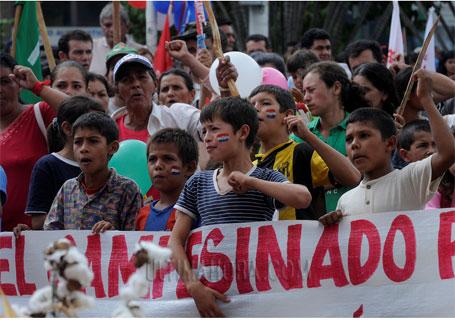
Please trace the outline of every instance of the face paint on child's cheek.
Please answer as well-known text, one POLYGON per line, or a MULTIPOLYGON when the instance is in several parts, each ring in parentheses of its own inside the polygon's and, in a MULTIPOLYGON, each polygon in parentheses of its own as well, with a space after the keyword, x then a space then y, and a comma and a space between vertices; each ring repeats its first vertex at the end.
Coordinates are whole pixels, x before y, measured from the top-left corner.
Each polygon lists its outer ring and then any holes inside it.
POLYGON ((276 111, 273 109, 267 109, 266 112, 266 117, 269 119, 275 119, 276 117, 276 111))
POLYGON ((230 138, 228 134, 226 133, 221 133, 216 136, 217 141, 221 143, 229 141, 230 138))
POLYGON ((180 175, 181 173, 181 171, 179 169, 175 168, 171 168, 171 175, 176 176, 180 175))

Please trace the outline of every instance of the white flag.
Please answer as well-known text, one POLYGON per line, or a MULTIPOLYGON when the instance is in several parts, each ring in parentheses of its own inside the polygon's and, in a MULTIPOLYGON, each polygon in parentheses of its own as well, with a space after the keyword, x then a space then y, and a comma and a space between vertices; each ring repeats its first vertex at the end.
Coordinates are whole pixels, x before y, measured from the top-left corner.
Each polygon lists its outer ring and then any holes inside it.
MULTIPOLYGON (((427 49, 426 54, 423 60, 422 64, 422 68, 423 68, 430 71, 435 71, 436 69, 435 56, 435 46, 434 35, 431 40, 427 49)), ((430 31, 432 27, 434 22, 433 19, 434 9, 435 8, 431 7, 428 12, 428 17, 427 24, 425 30, 425 34, 424 39, 426 38, 430 31)))
POLYGON ((399 8, 398 1, 393 1, 393 10, 392 15, 390 32, 389 39, 388 51, 387 62, 387 67, 389 67, 392 63, 397 62, 404 62, 404 46, 400 20, 400 13, 399 8))

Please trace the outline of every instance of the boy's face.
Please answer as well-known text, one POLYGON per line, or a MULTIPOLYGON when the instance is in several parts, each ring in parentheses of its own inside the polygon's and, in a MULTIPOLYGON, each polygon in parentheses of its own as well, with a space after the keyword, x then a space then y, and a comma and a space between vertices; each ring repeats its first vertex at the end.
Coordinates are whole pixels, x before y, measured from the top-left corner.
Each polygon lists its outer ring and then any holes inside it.
POLYGON ((250 98, 250 102, 255 108, 258 113, 259 125, 257 136, 262 140, 270 136, 276 135, 276 133, 283 130, 288 130, 284 119, 288 113, 280 113, 280 106, 276 99, 274 95, 266 92, 261 92, 256 95, 250 98))
POLYGON ((97 130, 86 128, 78 128, 74 134, 73 149, 75 158, 79 165, 82 172, 86 175, 93 175, 107 169, 108 167, 108 162, 111 157, 118 149, 119 145, 117 141, 108 144, 106 138, 100 134, 97 130))
POLYGON ((229 124, 216 117, 213 121, 209 121, 202 123, 203 127, 203 137, 206 148, 211 160, 218 161, 224 161, 239 152, 239 148, 245 146, 245 141, 249 132, 249 127, 245 125, 234 133, 233 127, 229 124))
POLYGON ((432 136, 431 132, 422 131, 418 131, 414 133, 414 140, 409 149, 410 150, 400 149, 400 155, 405 161, 410 163, 412 162, 419 161, 426 158, 431 155, 435 152, 435 143, 432 136))
POLYGON ((153 184, 159 192, 163 193, 170 192, 174 193, 174 192, 182 189, 187 179, 194 171, 187 165, 183 165, 176 145, 172 143, 153 143, 149 145, 148 162, 148 167, 149 175, 153 182, 153 184))
POLYGON ((384 175, 390 167, 391 159, 391 154, 395 146, 395 135, 383 141, 383 139, 380 131, 372 126, 371 123, 356 122, 348 124, 346 132, 346 148, 349 159, 360 172, 371 179, 375 179, 384 175))

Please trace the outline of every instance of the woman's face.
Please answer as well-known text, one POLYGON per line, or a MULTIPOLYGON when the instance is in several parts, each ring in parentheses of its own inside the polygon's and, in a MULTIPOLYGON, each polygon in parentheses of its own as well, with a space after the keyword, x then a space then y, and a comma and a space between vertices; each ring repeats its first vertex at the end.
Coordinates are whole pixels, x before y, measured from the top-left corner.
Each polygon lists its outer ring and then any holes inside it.
POLYGON ((109 98, 108 93, 106 88, 102 82, 98 80, 92 80, 94 81, 89 81, 87 90, 90 96, 93 98, 102 105, 104 110, 107 111, 109 103, 109 98))
POLYGON ((319 116, 325 115, 328 111, 332 109, 338 105, 341 109, 341 105, 339 96, 341 92, 341 88, 339 83, 337 81, 330 89, 322 79, 321 81, 319 74, 315 72, 310 72, 304 77, 302 86, 304 97, 304 102, 309 109, 312 115, 319 116))
POLYGON ((144 67, 137 65, 131 65, 127 72, 117 83, 118 93, 120 97, 125 103, 125 104, 128 109, 135 108, 149 108, 152 104, 152 100, 155 89, 155 82, 154 80, 144 67))
POLYGON ((365 98, 369 103, 371 107, 381 109, 383 104, 386 100, 388 96, 383 92, 379 90, 365 77, 360 75, 356 75, 353 79, 353 81, 357 84, 363 89, 365 98))
POLYGON ((189 91, 186 85, 184 80, 181 76, 173 74, 169 74, 161 78, 160 87, 159 99, 160 103, 169 107, 174 103, 182 103, 191 104, 194 98, 195 93, 194 90, 189 91))
POLYGON ((14 111, 18 104, 19 96, 19 87, 17 83, 9 78, 9 74, 13 72, 9 67, 0 66, 0 116, 4 116, 14 111))
POLYGON ((87 94, 85 80, 80 72, 77 68, 72 67, 68 67, 62 69, 58 72, 54 81, 52 87, 70 96, 83 95, 87 94))
POLYGON ((450 76, 455 74, 455 58, 450 58, 449 60, 448 58, 444 64, 444 65, 447 70, 447 75, 450 76))

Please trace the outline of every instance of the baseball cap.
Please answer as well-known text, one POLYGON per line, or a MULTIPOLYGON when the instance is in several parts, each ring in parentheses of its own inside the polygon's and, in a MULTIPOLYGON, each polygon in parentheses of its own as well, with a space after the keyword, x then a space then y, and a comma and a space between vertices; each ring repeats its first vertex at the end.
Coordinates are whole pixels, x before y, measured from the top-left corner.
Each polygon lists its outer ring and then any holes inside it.
POLYGON ((134 48, 128 47, 125 43, 121 42, 120 42, 115 45, 111 51, 107 53, 106 58, 106 68, 108 69, 109 64, 112 59, 117 56, 121 55, 125 55, 133 53, 137 54, 137 50, 134 48))
POLYGON ((125 70, 127 66, 135 63, 136 64, 140 64, 144 66, 147 70, 150 70, 154 72, 153 66, 152 65, 148 59, 140 55, 136 54, 128 54, 120 59, 116 64, 113 71, 113 77, 115 82, 119 81, 125 70))

